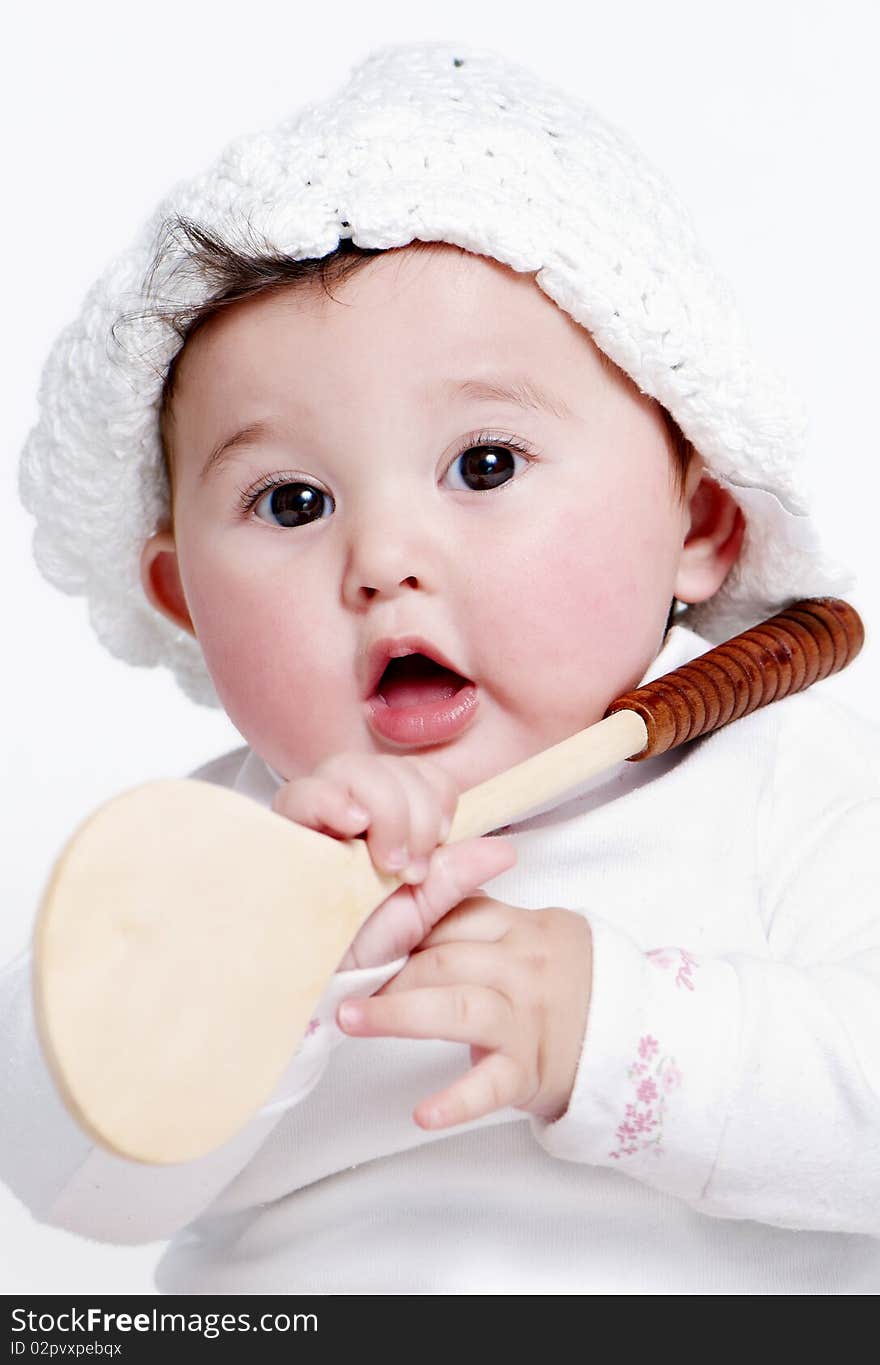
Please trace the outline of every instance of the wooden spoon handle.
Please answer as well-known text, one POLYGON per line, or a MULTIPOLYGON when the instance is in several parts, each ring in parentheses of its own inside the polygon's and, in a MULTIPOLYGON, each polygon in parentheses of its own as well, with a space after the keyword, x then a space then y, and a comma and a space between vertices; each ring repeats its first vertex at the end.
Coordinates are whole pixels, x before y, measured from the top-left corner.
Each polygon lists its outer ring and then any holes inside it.
POLYGON ((590 777, 610 767, 642 749, 647 741, 647 728, 641 716, 632 710, 604 719, 465 792, 460 796, 447 842, 462 840, 496 830, 549 800, 561 798, 590 777))
POLYGON ((857 611, 848 603, 831 597, 804 600, 672 672, 615 700, 606 711, 607 717, 620 712, 636 712, 645 722, 648 738, 644 749, 628 756, 633 762, 652 757, 725 725, 773 701, 802 690, 846 666, 860 652, 864 639, 864 627, 857 611))

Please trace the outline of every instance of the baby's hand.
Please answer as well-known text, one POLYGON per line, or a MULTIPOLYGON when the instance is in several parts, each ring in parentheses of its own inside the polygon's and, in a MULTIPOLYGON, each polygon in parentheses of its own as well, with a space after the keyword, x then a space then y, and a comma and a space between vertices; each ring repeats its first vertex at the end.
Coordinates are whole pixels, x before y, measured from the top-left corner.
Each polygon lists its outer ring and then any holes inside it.
POLYGON ((592 935, 586 917, 562 908, 522 909, 478 894, 465 900, 432 931, 399 973, 371 998, 342 1003, 336 1016, 343 1031, 356 1036, 388 1036, 444 1040, 470 1044, 472 1069, 446 1089, 423 1100, 413 1114, 422 1128, 436 1129, 464 1123, 510 1105, 553 1122, 565 1112, 570 1098, 586 1028, 592 985, 592 935))
POLYGON ((335 755, 318 766, 311 775, 286 782, 276 794, 271 809, 297 823, 335 837, 349 839, 363 833, 376 870, 401 876, 407 884, 397 889, 369 917, 339 965, 339 971, 389 962, 411 951, 444 915, 486 881, 513 866, 516 856, 512 843, 495 837, 471 839, 445 846, 460 792, 454 779, 433 761, 418 757, 343 753, 335 755))

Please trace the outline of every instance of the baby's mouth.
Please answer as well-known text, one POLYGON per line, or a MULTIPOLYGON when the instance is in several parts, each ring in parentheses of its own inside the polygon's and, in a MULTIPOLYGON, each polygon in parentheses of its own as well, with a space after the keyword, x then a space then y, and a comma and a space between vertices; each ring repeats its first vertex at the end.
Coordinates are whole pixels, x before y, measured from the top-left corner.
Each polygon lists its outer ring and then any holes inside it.
POLYGON ((389 659, 365 705, 366 722, 376 737, 393 748, 401 750, 439 745, 456 739, 475 721, 479 706, 479 689, 475 683, 424 654, 414 652, 389 659))
POLYGON ((391 709, 421 706, 447 700, 469 684, 469 680, 420 653, 415 653, 390 659, 376 686, 375 696, 380 699, 391 709))

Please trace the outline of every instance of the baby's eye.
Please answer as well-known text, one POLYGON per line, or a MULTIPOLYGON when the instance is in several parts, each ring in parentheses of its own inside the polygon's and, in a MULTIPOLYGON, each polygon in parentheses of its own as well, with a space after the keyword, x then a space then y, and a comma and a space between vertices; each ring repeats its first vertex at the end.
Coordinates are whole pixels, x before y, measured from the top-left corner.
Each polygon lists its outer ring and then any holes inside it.
POLYGON ((253 508, 258 518, 283 527, 299 527, 329 516, 334 506, 332 497, 321 489, 303 482, 286 482, 274 481, 246 497, 246 510, 253 508), (267 515, 261 515, 260 507, 265 509, 267 515))
POLYGON ((452 477, 452 487, 472 491, 488 491, 503 485, 516 475, 518 459, 525 466, 530 462, 525 455, 509 445, 481 443, 467 448, 455 458, 447 471, 447 478, 452 477))

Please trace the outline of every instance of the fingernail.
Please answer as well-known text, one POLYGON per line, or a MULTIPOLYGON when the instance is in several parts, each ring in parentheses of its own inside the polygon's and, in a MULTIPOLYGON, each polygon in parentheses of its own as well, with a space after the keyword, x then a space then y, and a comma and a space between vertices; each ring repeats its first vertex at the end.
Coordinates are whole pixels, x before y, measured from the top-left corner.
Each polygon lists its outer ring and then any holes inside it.
POLYGON ((448 816, 443 819, 440 831, 439 838, 439 842, 445 842, 451 831, 452 821, 448 816))
POLYGON ((423 881, 427 875, 428 863, 426 859, 417 859, 408 864, 402 874, 402 880, 407 883, 417 883, 423 881))
POLYGON ((389 852, 386 856, 384 860, 386 868, 392 872, 396 872, 405 866, 409 860, 408 850, 405 845, 389 852))
POLYGON ((340 1006, 338 1013, 338 1019, 341 1025, 348 1027, 356 1027, 361 1021, 361 1012, 359 1007, 353 1004, 345 1003, 340 1006))
POLYGON ((349 819, 358 823, 366 823, 369 819, 369 812, 359 805, 355 803, 350 803, 347 812, 349 819))

